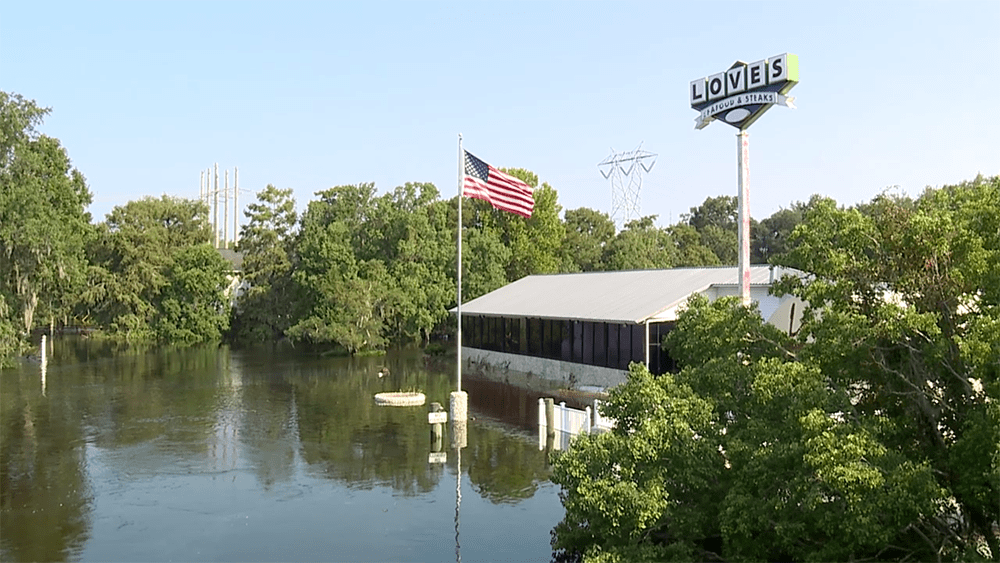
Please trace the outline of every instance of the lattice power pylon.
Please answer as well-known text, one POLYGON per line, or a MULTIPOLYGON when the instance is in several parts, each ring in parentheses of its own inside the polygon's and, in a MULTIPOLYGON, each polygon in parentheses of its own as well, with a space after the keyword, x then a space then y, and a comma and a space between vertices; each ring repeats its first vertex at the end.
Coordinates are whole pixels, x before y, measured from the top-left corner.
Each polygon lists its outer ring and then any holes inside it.
POLYGON ((654 166, 657 155, 641 149, 642 143, 634 151, 616 152, 612 147, 612 154, 598 165, 600 172, 605 179, 611 179, 612 205, 611 218, 620 228, 632 220, 640 218, 640 195, 643 179, 643 173, 649 173, 654 166), (647 166, 646 161, 652 159, 647 166))

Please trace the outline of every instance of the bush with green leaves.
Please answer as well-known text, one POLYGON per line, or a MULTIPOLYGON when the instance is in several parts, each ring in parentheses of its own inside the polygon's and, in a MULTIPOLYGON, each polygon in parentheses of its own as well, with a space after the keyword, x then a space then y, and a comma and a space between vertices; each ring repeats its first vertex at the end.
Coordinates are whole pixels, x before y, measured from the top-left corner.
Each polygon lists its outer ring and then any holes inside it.
POLYGON ((792 236, 792 250, 777 260, 808 275, 782 280, 777 289, 808 301, 801 329, 792 337, 764 323, 755 308, 743 308, 735 298, 692 298, 666 343, 682 370, 656 378, 634 363, 626 383, 613 390, 602 413, 619 421, 613 432, 581 436, 555 463, 553 480, 561 486, 566 515, 553 532, 553 546, 560 559, 595 561, 679 560, 726 561, 761 560, 968 560, 1000 556, 1000 434, 1000 178, 978 180, 927 192, 915 200, 884 195, 859 208, 843 209, 828 200, 814 200, 792 236))

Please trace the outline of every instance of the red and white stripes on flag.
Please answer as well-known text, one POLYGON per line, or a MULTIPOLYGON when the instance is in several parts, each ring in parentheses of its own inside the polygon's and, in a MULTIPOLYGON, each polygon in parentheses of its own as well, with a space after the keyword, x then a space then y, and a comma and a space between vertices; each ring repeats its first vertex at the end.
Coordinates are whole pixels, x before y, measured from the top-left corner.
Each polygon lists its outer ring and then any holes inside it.
POLYGON ((520 180, 502 172, 490 165, 479 159, 467 151, 464 151, 464 166, 463 195, 487 201, 495 208, 517 214, 527 218, 531 218, 534 202, 531 187, 520 180))

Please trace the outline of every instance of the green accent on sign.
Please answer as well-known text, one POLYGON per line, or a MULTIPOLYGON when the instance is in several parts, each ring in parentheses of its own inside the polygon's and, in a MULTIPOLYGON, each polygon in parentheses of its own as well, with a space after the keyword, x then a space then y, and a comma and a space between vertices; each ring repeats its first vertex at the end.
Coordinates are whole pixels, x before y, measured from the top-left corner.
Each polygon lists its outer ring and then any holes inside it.
POLYGON ((787 84, 785 84, 779 92, 783 94, 787 93, 795 84, 799 82, 799 65, 798 56, 791 53, 786 53, 787 77, 787 84))

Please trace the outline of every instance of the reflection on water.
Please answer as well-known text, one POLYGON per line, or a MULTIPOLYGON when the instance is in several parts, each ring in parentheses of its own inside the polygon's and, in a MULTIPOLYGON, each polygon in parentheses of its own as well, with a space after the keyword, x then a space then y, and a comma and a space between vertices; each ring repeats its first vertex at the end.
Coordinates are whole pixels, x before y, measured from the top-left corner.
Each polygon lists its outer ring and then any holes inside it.
POLYGON ((456 492, 455 515, 455 546, 456 562, 461 563, 460 523, 461 501, 461 452, 462 448, 456 445, 456 464, 457 469, 456 474, 456 492))
POLYGON ((555 487, 549 483, 545 452, 538 451, 526 421, 513 421, 505 409, 517 395, 469 389, 472 419, 466 430, 467 447, 459 451, 445 447, 444 463, 432 462, 433 444, 425 408, 378 407, 372 399, 377 391, 420 388, 430 400, 447 404, 454 366, 428 367, 419 353, 401 352, 375 359, 311 358, 284 351, 231 351, 224 347, 154 350, 116 350, 108 343, 57 338, 49 350, 44 393, 38 363, 0 372, 0 558, 4 561, 135 561, 185 560, 192 561, 340 560, 357 561, 486 560, 549 561, 549 531, 563 515, 555 487), (381 366, 389 367, 389 377, 376 377, 381 366))

